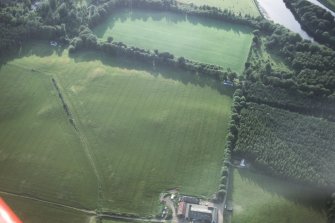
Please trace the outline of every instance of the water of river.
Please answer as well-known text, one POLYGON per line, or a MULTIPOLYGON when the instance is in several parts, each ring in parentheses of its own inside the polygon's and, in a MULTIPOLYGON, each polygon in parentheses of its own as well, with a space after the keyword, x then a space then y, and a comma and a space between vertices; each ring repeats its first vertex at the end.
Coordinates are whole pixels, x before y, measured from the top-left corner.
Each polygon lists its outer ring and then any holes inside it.
POLYGON ((313 40, 313 38, 308 35, 301 27, 299 23, 291 12, 286 6, 283 0, 255 0, 257 1, 259 6, 262 13, 266 18, 284 26, 294 32, 300 34, 302 38, 309 40, 313 40))

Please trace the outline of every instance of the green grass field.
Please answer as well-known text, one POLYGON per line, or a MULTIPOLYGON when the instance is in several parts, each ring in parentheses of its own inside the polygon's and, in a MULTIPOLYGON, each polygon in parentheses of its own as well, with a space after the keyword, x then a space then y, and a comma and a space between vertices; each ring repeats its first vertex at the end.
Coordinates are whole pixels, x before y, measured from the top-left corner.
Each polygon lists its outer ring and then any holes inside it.
MULTIPOLYGON (((18 65, 16 60, 2 67, 0 71, 0 156, 0 190, 13 191, 17 193, 32 194, 36 197, 72 205, 90 207, 96 207, 96 179, 82 150, 80 142, 68 122, 58 97, 51 83, 50 77, 18 65), (85 187, 76 187, 81 184, 85 184, 85 187)), ((29 60, 31 67, 35 67, 36 59, 29 60)))
POLYGON ((188 17, 187 19, 184 15, 167 12, 136 10, 131 11, 121 10, 114 14, 104 23, 96 27, 94 31, 99 38, 106 40, 110 36, 114 37, 114 41, 121 41, 130 46, 134 46, 145 49, 164 51, 170 52, 177 57, 184 56, 185 58, 200 62, 219 65, 225 68, 230 68, 237 72, 242 73, 250 48, 252 40, 252 36, 250 28, 243 26, 202 18, 188 17))
POLYGON ((325 213, 321 210, 322 204, 322 200, 319 205, 315 200, 320 199, 320 195, 312 189, 303 186, 299 186, 291 183, 244 169, 235 169, 233 173, 233 203, 234 209, 232 219, 232 223, 257 223, 261 222, 274 223, 325 223, 327 222, 325 213))
POLYGON ((235 13, 235 14, 248 15, 255 17, 261 16, 260 15, 259 11, 254 1, 255 0, 205 0, 207 1, 199 0, 176 0, 183 3, 192 3, 198 6, 207 5, 217 7, 222 9, 223 10, 227 9, 235 13))
POLYGON ((230 117, 231 97, 220 93, 214 81, 178 71, 165 69, 154 71, 135 62, 108 57, 92 52, 84 52, 70 59, 66 51, 57 53, 51 51, 48 45, 36 44, 27 51, 31 54, 11 61, 0 69, 0 103, 1 107, 0 132, 0 189, 23 193, 49 200, 75 205, 79 203, 92 209, 96 208, 97 190, 97 179, 88 158, 87 149, 90 151, 101 178, 103 201, 100 206, 108 210, 146 215, 156 213, 159 201, 159 194, 165 190, 177 187, 184 193, 207 196, 211 196, 218 188, 223 149, 228 122, 230 117), (78 134, 67 120, 60 101, 51 83, 51 76, 56 79, 69 106, 79 129, 78 134), (79 138, 85 138, 84 143, 79 138))

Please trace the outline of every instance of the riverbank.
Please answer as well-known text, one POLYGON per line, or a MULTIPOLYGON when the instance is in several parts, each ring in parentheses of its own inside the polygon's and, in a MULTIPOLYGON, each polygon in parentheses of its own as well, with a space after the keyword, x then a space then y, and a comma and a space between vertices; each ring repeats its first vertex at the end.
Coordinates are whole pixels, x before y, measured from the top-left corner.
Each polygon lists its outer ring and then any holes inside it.
POLYGON ((332 2, 328 0, 319 0, 319 2, 320 2, 325 6, 327 7, 334 12, 335 12, 335 3, 332 2))
POLYGON ((307 0, 302 2, 295 0, 291 1, 287 0, 283 0, 288 8, 289 8, 296 19, 301 25, 304 30, 317 41, 325 45, 334 49, 335 41, 332 36, 335 34, 334 30, 335 26, 334 17, 325 10, 307 0))
POLYGON ((329 12, 335 17, 335 3, 334 1, 324 0, 306 0, 324 9, 329 12))
POLYGON ((305 32, 302 28, 300 24, 296 19, 290 10, 288 9, 283 1, 276 1, 276 2, 269 0, 254 0, 257 2, 256 5, 264 18, 265 18, 281 25, 282 25, 292 31, 299 34, 304 39, 313 41, 313 38, 305 32))

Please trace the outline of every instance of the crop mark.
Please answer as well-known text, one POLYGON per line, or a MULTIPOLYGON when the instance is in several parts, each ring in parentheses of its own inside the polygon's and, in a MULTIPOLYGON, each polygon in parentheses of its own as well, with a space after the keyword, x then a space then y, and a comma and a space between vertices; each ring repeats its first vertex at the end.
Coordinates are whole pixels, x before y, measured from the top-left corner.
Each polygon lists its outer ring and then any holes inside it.
POLYGON ((90 163, 95 175, 97 179, 98 187, 98 209, 100 209, 101 203, 103 199, 103 191, 102 178, 95 163, 95 160, 92 153, 89 145, 88 140, 84 134, 80 131, 77 124, 76 123, 73 113, 71 112, 69 104, 66 101, 64 97, 58 83, 54 77, 52 77, 52 84, 56 90, 63 106, 64 111, 68 118, 70 123, 73 127, 84 149, 86 155, 90 163))
POLYGON ((55 88, 62 103, 64 111, 66 114, 70 123, 78 133, 78 129, 74 121, 72 113, 71 113, 69 108, 66 102, 65 101, 63 96, 61 92, 55 79, 53 77, 52 79, 52 83, 55 88))
POLYGON ((87 157, 93 170, 94 174, 95 175, 97 179, 98 189, 98 206, 97 208, 98 210, 102 208, 103 192, 103 183, 102 178, 95 163, 94 158, 89 145, 88 140, 84 134, 82 133, 78 127, 78 125, 75 120, 75 116, 71 111, 71 105, 62 92, 62 88, 59 84, 59 83, 53 75, 53 73, 45 71, 35 69, 31 69, 21 65, 17 64, 12 64, 12 63, 9 65, 25 70, 29 70, 32 72, 46 75, 51 76, 52 85, 55 89, 58 94, 58 96, 60 99, 65 113, 70 123, 73 127, 84 149, 85 154, 87 157))

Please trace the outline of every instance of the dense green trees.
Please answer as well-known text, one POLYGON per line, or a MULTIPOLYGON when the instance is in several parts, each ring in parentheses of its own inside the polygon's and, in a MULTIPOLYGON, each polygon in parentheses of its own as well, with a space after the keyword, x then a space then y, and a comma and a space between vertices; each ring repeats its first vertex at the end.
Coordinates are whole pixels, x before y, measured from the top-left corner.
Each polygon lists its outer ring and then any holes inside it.
MULTIPOLYGON (((248 64, 247 64, 245 72, 247 79, 254 81, 262 81, 264 84, 282 88, 289 91, 300 91, 312 97, 335 97, 335 51, 326 47, 303 39, 297 34, 293 33, 281 26, 259 22, 262 39, 267 49, 259 49, 259 46, 253 45, 253 52, 265 50, 271 54, 273 53, 283 61, 291 71, 273 69, 269 61, 267 62, 261 62, 256 58, 248 64)), ((262 41, 259 37, 257 41, 262 41)))
POLYGON ((330 198, 328 202, 327 203, 327 211, 328 223, 334 223, 335 221, 335 193, 333 193, 330 198))
POLYGON ((65 42, 72 40, 73 43, 77 42, 79 46, 82 39, 84 46, 92 46, 91 42, 97 38, 87 34, 86 27, 94 25, 109 14, 111 10, 124 3, 123 1, 118 0, 106 1, 106 3, 97 5, 83 6, 79 5, 76 1, 59 0, 23 1, 15 1, 2 2, 0 10, 0 49, 8 49, 17 46, 19 47, 22 42, 33 39, 41 39, 54 40, 58 39, 65 42), (86 34, 83 34, 83 30, 86 30, 86 34))
POLYGON ((334 18, 331 13, 320 7, 306 0, 284 0, 285 4, 289 7, 297 19, 302 25, 303 29, 317 40, 335 49, 335 23, 334 18))
POLYGON ((335 131, 335 127, 334 123, 328 121, 283 110, 259 104, 249 103, 247 109, 242 109, 238 139, 234 153, 242 153, 257 164, 271 173, 302 182, 306 182, 325 186, 334 187, 335 183, 335 172, 333 171, 335 167, 334 159, 335 155, 335 147, 334 149, 335 140, 334 135, 335 131))
POLYGON ((31 9, 31 3, 28 1, 11 1, 7 3, 1 3, 0 12, 0 54, 4 53, 6 49, 15 48, 19 48, 22 42, 26 40, 31 38, 38 39, 48 39, 54 36, 58 36, 62 34, 62 28, 59 26, 47 26, 41 22, 37 12, 31 9))
POLYGON ((321 117, 335 122, 335 98, 327 98, 311 97, 295 89, 287 89, 270 85, 266 85, 260 82, 254 82, 246 81, 243 87, 243 92, 248 101, 253 102, 267 104, 267 105, 292 111, 307 115, 313 115, 311 116, 321 117))
POLYGON ((224 149, 225 153, 224 154, 223 162, 223 166, 221 170, 221 175, 219 188, 217 194, 217 198, 222 201, 226 195, 227 185, 229 182, 228 183, 230 164, 231 166, 231 154, 233 151, 235 147, 238 137, 238 129, 240 125, 240 113, 243 108, 245 108, 246 104, 246 100, 241 89, 236 89, 234 93, 233 98, 232 112, 231 119, 229 125, 229 132, 226 137, 226 143, 224 149))
POLYGON ((36 11, 41 18, 44 24, 51 25, 63 25, 66 33, 70 38, 76 35, 78 31, 80 26, 87 20, 87 13, 85 7, 79 8, 75 1, 57 0, 49 0, 47 1, 42 1, 40 5, 38 6, 36 11))
POLYGON ((96 49, 96 47, 98 43, 97 38, 88 27, 82 26, 80 28, 79 35, 71 40, 70 45, 69 52, 72 53, 81 48, 92 49, 96 49))
POLYGON ((78 34, 80 25, 84 23, 83 18, 85 18, 85 13, 80 13, 82 12, 76 5, 74 1, 56 0, 45 0, 43 1, 9 1, 5 3, 1 3, 0 14, 0 28, 1 32, 0 37, 0 48, 2 53, 4 49, 19 47, 23 41, 34 39, 44 39, 49 40, 60 39, 64 40, 68 37, 72 37, 78 34))

